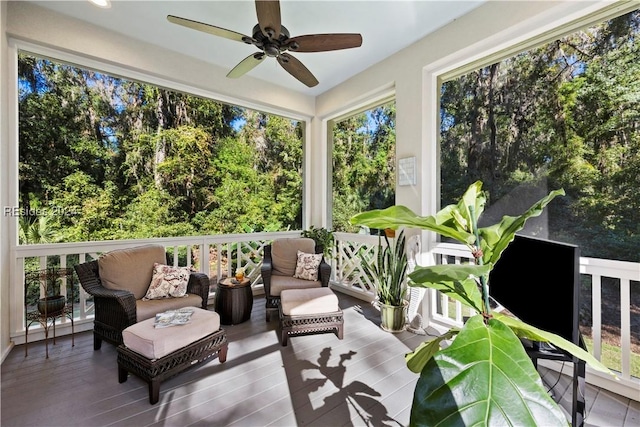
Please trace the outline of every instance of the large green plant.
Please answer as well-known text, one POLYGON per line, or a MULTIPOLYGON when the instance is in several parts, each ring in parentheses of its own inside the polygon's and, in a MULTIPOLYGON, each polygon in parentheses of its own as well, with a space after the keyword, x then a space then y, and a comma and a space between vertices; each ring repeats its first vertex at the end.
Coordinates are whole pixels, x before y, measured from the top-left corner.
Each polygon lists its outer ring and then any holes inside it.
POLYGON ((365 254, 360 252, 361 265, 365 273, 374 281, 376 288, 377 300, 382 304, 399 307, 403 306, 406 289, 407 255, 406 257, 404 229, 399 234, 397 239, 393 239, 393 244, 389 239, 386 233, 384 233, 385 245, 382 244, 381 236, 379 236, 378 246, 376 256, 367 258, 365 254))
MULTIPOLYGON (((564 190, 554 190, 518 217, 504 216, 499 223, 486 227, 478 227, 478 218, 484 210, 487 196, 481 191, 482 183, 478 181, 470 186, 457 205, 446 206, 434 216, 420 217, 403 205, 361 213, 350 219, 353 224, 379 228, 413 227, 432 231, 465 244, 471 252, 475 262, 470 264, 419 266, 409 275, 410 285, 436 289, 477 312, 460 328, 453 328, 438 338, 425 342, 406 357, 408 368, 421 375, 415 389, 411 415, 411 425, 505 425, 522 426, 545 425, 568 425, 563 413, 547 393, 519 338, 550 343, 583 360, 595 369, 612 374, 609 370, 587 352, 559 336, 539 329, 504 314, 493 312, 489 305, 488 280, 490 271, 517 231, 521 230, 528 218, 538 216, 555 197, 564 194, 564 190), (440 347, 447 340, 453 340, 447 348, 440 347)), ((517 276, 512 285, 518 286, 517 276)))

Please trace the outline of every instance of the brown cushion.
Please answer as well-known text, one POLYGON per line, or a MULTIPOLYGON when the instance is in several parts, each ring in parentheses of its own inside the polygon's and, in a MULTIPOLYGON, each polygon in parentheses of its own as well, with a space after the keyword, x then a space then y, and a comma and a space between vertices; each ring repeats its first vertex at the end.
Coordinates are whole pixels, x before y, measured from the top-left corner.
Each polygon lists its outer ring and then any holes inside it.
POLYGON ((318 288, 322 287, 321 281, 312 281, 290 277, 284 276, 271 276, 271 283, 270 294, 273 296, 280 296, 282 291, 288 289, 301 289, 318 288))
POLYGON ((140 299, 144 297, 151 281, 154 263, 166 264, 166 255, 165 248, 160 245, 146 245, 137 247, 120 250, 115 250, 101 255, 98 260, 99 272, 100 278, 104 287, 114 290, 127 290, 133 293, 136 299, 140 299))
POLYGON ((286 238, 282 239, 277 239, 273 241, 271 250, 272 258, 272 267, 274 275, 279 275, 293 277, 296 269, 298 251, 309 253, 315 253, 315 243, 313 239, 307 238, 286 238))

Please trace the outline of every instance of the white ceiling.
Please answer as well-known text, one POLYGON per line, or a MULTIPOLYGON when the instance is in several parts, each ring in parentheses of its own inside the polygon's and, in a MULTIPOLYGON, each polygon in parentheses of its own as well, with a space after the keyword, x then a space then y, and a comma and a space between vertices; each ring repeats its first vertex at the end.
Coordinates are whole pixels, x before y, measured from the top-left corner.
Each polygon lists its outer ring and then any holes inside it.
MULTIPOLYGON (((320 83, 315 88, 308 88, 282 69, 274 58, 268 58, 247 74, 309 95, 320 94, 474 9, 486 0, 420 0, 416 1, 350 0, 337 1, 313 0, 281 0, 282 24, 288 28, 291 37, 319 33, 360 33, 363 38, 362 47, 338 51, 293 54, 316 76, 320 83)), ((255 5, 252 0, 215 1, 149 1, 113 0, 110 8, 104 9, 94 6, 87 0, 70 1, 32 1, 41 6, 104 27, 125 35, 195 57, 230 70, 239 62, 258 50, 253 46, 168 23, 166 16, 170 14, 220 27, 251 36, 253 27, 257 24, 255 5)))

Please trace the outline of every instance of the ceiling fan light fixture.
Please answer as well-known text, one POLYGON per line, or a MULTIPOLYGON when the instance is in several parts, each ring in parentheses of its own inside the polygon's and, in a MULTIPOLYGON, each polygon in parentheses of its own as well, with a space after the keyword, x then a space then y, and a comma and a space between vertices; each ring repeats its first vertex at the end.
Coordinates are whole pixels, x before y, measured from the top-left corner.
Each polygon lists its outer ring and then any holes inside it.
POLYGON ((111 1, 109 0, 87 0, 91 3, 98 7, 106 9, 111 8, 111 1))

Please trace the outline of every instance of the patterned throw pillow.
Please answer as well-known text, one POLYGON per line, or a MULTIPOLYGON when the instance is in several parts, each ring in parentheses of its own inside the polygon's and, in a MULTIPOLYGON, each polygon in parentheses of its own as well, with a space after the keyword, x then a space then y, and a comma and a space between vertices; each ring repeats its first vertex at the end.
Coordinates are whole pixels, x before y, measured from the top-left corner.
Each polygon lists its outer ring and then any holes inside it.
POLYGON ((191 271, 189 267, 174 267, 158 263, 154 263, 153 274, 151 283, 143 300, 158 299, 172 297, 182 297, 186 295, 189 276, 191 271))
POLYGON ((322 254, 316 254, 306 253, 299 251, 297 253, 297 262, 295 272, 293 277, 313 281, 318 281, 318 268, 322 260, 322 254))

